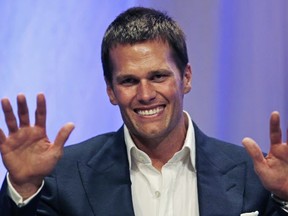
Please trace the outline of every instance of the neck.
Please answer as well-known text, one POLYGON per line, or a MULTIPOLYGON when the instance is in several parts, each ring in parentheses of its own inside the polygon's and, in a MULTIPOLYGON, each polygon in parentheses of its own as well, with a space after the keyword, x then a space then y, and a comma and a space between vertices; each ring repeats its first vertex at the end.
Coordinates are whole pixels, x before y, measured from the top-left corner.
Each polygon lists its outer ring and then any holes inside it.
POLYGON ((176 127, 170 132, 168 136, 160 137, 152 139, 148 139, 136 137, 132 135, 133 141, 134 139, 135 144, 138 148, 146 153, 150 158, 154 167, 159 170, 173 157, 176 152, 180 151, 184 144, 188 127, 188 118, 185 114, 183 118, 178 127, 176 127))

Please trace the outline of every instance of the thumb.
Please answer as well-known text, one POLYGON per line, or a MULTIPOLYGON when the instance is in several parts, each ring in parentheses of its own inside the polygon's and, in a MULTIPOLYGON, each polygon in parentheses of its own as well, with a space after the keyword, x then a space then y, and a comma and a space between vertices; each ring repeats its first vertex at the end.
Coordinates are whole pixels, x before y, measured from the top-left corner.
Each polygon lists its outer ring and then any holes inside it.
POLYGON ((54 146, 62 149, 65 143, 74 129, 75 127, 73 123, 68 123, 62 127, 59 131, 56 137, 54 142, 54 146))
POLYGON ((257 143, 252 139, 247 137, 242 140, 242 143, 248 153, 252 159, 254 163, 255 166, 260 163, 265 159, 261 150, 257 143))

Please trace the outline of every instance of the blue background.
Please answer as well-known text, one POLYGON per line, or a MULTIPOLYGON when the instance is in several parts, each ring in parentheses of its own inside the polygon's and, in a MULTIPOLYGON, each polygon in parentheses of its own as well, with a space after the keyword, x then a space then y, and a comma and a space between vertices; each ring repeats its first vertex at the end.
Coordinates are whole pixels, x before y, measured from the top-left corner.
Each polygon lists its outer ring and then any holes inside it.
MULTIPOLYGON (((191 114, 194 121, 209 135, 240 145, 243 137, 248 136, 255 138, 264 152, 269 150, 268 124, 270 113, 274 110, 280 111, 282 118, 282 127, 287 126, 288 114, 288 0, 240 0, 184 0, 180 1, 172 0, 109 0, 105 1, 91 0, 61 0, 57 1, 33 0, 0 0, 0 98, 9 97, 15 109, 15 97, 20 92, 26 94, 31 111, 31 118, 34 119, 35 97, 38 92, 44 92, 47 98, 48 114, 47 128, 49 137, 53 140, 59 128, 65 123, 72 121, 77 126, 66 145, 79 142, 100 133, 118 129, 123 124, 117 107, 111 105, 107 97, 100 58, 100 47, 103 34, 110 22, 121 12, 132 6, 142 5, 166 11, 179 22, 186 33, 189 53, 193 71, 192 91, 185 98, 185 109, 191 114)), ((0 161, 0 181, 4 178, 6 171, 0 161)), ((0 126, 7 133, 2 111, 0 117, 0 126)))

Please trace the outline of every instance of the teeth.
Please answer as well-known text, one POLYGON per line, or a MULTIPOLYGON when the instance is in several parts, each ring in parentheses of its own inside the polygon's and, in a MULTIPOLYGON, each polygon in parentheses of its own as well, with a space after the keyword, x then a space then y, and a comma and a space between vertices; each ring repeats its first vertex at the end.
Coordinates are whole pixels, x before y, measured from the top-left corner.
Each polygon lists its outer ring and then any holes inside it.
POLYGON ((138 110, 138 114, 142 115, 143 116, 155 115, 156 114, 162 111, 164 109, 161 107, 156 107, 158 108, 147 110, 138 110))

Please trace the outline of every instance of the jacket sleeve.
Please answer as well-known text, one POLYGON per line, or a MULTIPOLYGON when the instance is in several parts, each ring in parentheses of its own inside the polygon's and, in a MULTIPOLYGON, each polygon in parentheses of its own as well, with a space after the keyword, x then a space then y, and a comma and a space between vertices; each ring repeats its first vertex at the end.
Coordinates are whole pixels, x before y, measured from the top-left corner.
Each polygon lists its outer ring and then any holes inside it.
POLYGON ((29 216, 36 215, 36 212, 39 200, 40 200, 40 195, 41 193, 32 199, 26 206, 22 207, 21 208, 16 205, 13 200, 9 197, 8 192, 8 186, 6 178, 5 177, 0 193, 0 215, 3 216, 29 216))
POLYGON ((33 215, 41 216, 58 216, 60 215, 58 207, 57 196, 57 192, 55 184, 53 184, 55 180, 54 178, 46 177, 45 180, 44 186, 38 195, 33 198, 28 204, 22 207, 18 207, 13 200, 9 197, 8 192, 8 187, 7 180, 5 179, 2 186, 0 193, 0 216, 35 216, 33 215))

